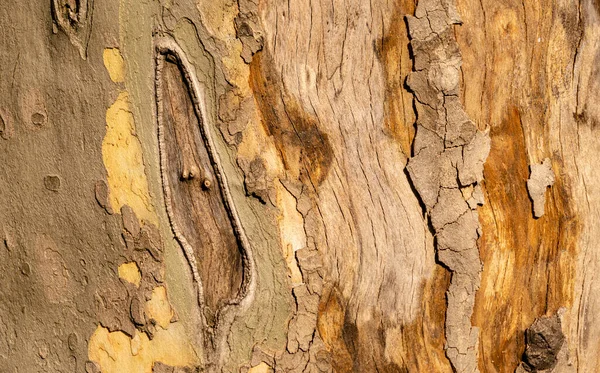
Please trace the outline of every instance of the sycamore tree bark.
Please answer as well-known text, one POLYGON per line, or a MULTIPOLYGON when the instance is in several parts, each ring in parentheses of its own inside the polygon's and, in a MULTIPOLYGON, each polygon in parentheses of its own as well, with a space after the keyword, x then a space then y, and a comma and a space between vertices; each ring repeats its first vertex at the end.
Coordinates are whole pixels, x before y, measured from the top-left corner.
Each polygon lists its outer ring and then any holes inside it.
POLYGON ((466 372, 599 372, 600 366, 600 213, 600 105, 600 3, 596 0, 511 1, 479 0, 211 0, 2 0, 0 8, 0 368, 4 372, 466 372))

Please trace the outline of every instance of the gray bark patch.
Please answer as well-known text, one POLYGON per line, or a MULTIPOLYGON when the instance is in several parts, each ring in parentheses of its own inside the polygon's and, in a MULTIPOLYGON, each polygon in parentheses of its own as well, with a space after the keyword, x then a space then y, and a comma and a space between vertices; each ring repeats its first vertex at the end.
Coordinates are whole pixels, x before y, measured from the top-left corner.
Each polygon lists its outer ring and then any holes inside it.
POLYGON ((437 240, 437 259, 452 272, 452 279, 447 293, 446 332, 446 354, 456 372, 477 372, 478 328, 472 326, 470 321, 474 306, 476 292, 480 285, 482 267, 477 242, 481 230, 476 208, 483 203, 483 194, 479 184, 483 179, 483 165, 490 151, 490 140, 488 132, 483 132, 470 120, 461 103, 459 85, 459 73, 462 59, 453 31, 454 24, 461 23, 453 1, 427 0, 419 2, 414 16, 407 17, 414 57, 414 70, 406 80, 414 94, 417 117, 417 127, 414 142, 414 153, 407 165, 408 173, 419 196, 425 205, 437 240))

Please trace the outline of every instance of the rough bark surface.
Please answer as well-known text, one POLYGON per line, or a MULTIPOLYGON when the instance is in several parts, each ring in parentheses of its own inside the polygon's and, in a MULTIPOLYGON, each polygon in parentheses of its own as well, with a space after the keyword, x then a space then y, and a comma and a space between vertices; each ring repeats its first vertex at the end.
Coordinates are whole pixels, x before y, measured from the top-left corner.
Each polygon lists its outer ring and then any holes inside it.
POLYGON ((600 6, 596 0, 511 1, 475 0, 302 0, 290 2, 275 0, 56 0, 45 2, 4 0, 0 7, 0 176, 0 359, 3 371, 12 372, 347 372, 509 372, 538 369, 559 372, 592 372, 600 369, 600 285, 595 275, 600 265, 600 179, 597 166, 600 81, 600 6))
POLYGON ((453 30, 454 25, 461 22, 454 1, 426 0, 420 1, 413 16, 407 18, 414 60, 414 71, 408 76, 407 83, 415 95, 415 105, 417 113, 417 128, 413 146, 413 154, 407 165, 407 169, 418 193, 426 207, 436 237, 437 259, 452 272, 452 278, 446 295, 447 305, 445 325, 446 337, 446 354, 456 372, 477 372, 478 336, 479 330, 471 324, 476 292, 480 285, 482 267, 477 242, 481 229, 478 219, 477 206, 483 204, 480 184, 483 180, 483 165, 490 151, 490 140, 487 132, 481 132, 468 117, 460 101, 459 82, 461 58, 453 30))

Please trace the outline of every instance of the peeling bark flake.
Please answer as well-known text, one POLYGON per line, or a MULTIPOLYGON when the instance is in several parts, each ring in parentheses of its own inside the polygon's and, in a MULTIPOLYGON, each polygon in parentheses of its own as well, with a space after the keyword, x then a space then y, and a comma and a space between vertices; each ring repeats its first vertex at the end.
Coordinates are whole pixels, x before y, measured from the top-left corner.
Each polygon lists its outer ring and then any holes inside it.
POLYGON ((452 279, 447 292, 446 331, 446 354, 456 372, 467 373, 478 372, 477 363, 479 329, 471 324, 476 292, 480 286, 482 266, 477 241, 481 233, 476 207, 484 202, 480 184, 483 179, 483 165, 490 151, 489 131, 481 132, 469 118, 460 102, 459 75, 462 59, 453 31, 454 25, 461 23, 453 1, 425 0, 419 2, 414 16, 407 16, 412 49, 414 53, 414 70, 408 77, 407 82, 414 95, 417 118, 417 127, 413 147, 413 155, 406 167, 418 194, 425 205, 437 238, 437 259, 452 272, 452 279))
POLYGON ((527 188, 530 196, 533 202, 533 213, 535 218, 539 218, 545 214, 545 197, 546 189, 554 185, 555 177, 552 168, 551 160, 549 158, 545 158, 541 164, 535 164, 530 166, 531 173, 529 178, 527 181, 527 188))
POLYGON ((560 315, 556 314, 552 316, 544 316, 537 319, 527 330, 525 334, 526 338, 526 349, 523 358, 523 368, 527 371, 534 372, 542 370, 550 370, 556 366, 558 354, 565 341, 565 337, 562 331, 560 315))

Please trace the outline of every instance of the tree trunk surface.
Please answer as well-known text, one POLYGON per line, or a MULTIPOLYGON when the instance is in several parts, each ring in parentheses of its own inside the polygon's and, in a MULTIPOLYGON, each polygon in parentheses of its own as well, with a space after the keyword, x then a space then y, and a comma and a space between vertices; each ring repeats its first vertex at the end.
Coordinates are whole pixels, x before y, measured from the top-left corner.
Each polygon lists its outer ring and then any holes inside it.
POLYGON ((0 360, 2 372, 171 373, 194 372, 600 372, 600 278, 600 173, 596 169, 600 155, 600 1, 389 0, 210 0, 74 0, 24 1, 4 0, 0 5, 0 229, 0 360))

